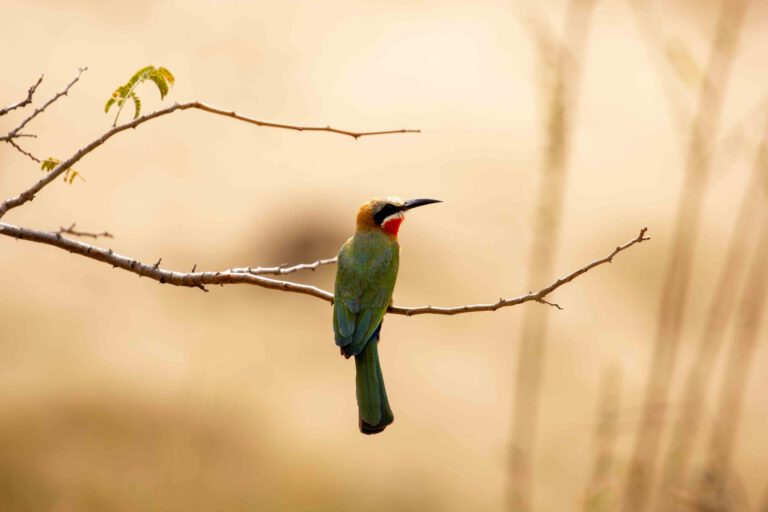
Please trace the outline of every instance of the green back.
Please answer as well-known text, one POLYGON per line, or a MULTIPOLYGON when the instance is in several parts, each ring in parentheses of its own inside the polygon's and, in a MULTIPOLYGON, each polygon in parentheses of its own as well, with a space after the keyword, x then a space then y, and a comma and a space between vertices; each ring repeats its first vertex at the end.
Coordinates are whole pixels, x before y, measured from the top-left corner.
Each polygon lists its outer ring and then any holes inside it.
POLYGON ((386 233, 376 230, 358 232, 343 245, 339 253, 337 267, 333 322, 336 343, 346 357, 360 354, 382 322, 384 314, 391 303, 399 265, 399 244, 386 233))

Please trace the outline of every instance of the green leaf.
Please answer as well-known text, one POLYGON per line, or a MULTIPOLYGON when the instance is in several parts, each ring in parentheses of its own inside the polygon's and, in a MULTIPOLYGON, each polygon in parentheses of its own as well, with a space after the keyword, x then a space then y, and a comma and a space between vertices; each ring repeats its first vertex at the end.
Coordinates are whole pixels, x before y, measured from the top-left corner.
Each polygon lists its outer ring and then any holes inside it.
POLYGON ((140 69, 133 75, 125 85, 127 85, 129 89, 135 85, 135 84, 143 82, 146 78, 146 75, 153 70, 154 70, 154 66, 150 65, 140 69))
POLYGON ((157 69, 158 73, 162 75, 171 86, 173 86, 175 82, 175 78, 174 77, 169 70, 161 66, 157 69))
POLYGON ((140 98, 136 92, 137 87, 148 80, 153 82, 156 86, 160 94, 162 101, 168 93, 169 89, 175 84, 175 79, 172 73, 168 69, 163 67, 145 66, 134 73, 126 83, 116 88, 108 100, 105 105, 105 113, 107 113, 113 105, 117 105, 118 108, 113 125, 115 127, 126 101, 132 100, 135 108, 134 115, 134 120, 140 116, 142 103, 140 98))
POLYGON ((151 74, 148 78, 155 83, 160 93, 162 100, 169 91, 169 87, 167 83, 163 77, 157 74, 151 74))
MULTIPOLYGON (((64 182, 69 184, 73 184, 75 178, 79 178, 83 181, 85 181, 78 171, 73 168, 70 168, 63 172, 63 178, 64 182)), ((49 157, 42 162, 41 163, 41 169, 47 172, 53 171, 60 163, 61 165, 61 160, 53 157, 49 157)))
POLYGON ((133 92, 130 95, 130 97, 133 101, 135 106, 134 119, 138 118, 140 116, 141 110, 141 102, 138 96, 133 92))
POLYGON ((71 168, 65 172, 63 177, 65 182, 69 184, 73 184, 75 178, 80 178, 80 180, 85 181, 83 177, 79 174, 79 172, 71 168))
POLYGON ((61 162, 61 160, 51 157, 49 157, 42 162, 41 163, 41 169, 47 172, 54 170, 61 162))

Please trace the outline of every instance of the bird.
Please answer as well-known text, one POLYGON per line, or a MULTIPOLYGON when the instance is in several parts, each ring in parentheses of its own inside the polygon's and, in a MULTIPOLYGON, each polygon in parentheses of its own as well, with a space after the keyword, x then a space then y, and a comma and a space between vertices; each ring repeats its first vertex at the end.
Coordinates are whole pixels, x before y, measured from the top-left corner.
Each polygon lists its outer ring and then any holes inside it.
POLYGON ((380 433, 395 420, 387 397, 378 354, 378 345, 384 316, 392 302, 393 292, 398 272, 400 247, 397 236, 406 211, 422 206, 442 202, 435 199, 416 199, 404 200, 394 197, 383 197, 369 200, 360 207, 356 217, 356 233, 342 245, 338 254, 333 307, 333 327, 336 343, 345 359, 354 356, 356 371, 356 394, 358 406, 358 424, 360 432, 367 435, 380 433))

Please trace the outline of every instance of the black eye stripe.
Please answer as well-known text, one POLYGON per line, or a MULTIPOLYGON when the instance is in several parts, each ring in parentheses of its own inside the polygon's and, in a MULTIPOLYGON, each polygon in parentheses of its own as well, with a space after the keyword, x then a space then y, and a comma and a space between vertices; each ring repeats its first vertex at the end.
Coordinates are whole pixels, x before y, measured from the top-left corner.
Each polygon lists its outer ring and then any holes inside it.
POLYGON ((398 206, 391 204, 385 204, 374 216, 374 220, 377 225, 381 225, 385 218, 395 213, 399 212, 402 208, 398 206))

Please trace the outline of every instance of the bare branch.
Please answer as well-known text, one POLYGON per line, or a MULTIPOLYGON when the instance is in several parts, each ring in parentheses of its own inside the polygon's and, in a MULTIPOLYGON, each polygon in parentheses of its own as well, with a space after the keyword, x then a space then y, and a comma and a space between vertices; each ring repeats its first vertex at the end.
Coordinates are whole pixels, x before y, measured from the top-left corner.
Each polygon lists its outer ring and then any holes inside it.
POLYGON ((43 75, 41 75, 35 84, 34 84, 28 89, 28 93, 25 99, 1 109, 0 110, 0 116, 6 115, 8 113, 18 108, 22 108, 31 103, 34 94, 37 88, 43 80, 43 75))
POLYGON ((87 70, 87 66, 79 69, 77 74, 71 82, 61 91, 56 94, 42 106, 38 108, 20 123, 17 127, 10 131, 7 135, 0 137, 0 141, 9 141, 19 136, 19 132, 31 121, 48 107, 62 96, 67 95, 71 87, 79 80, 82 73, 87 70))
POLYGON ((187 273, 170 271, 159 267, 159 261, 155 264, 145 264, 129 257, 118 254, 111 250, 64 237, 60 233, 40 231, 16 226, 0 222, 0 234, 14 238, 36 242, 54 246, 82 256, 106 263, 141 276, 150 278, 164 284, 199 288, 204 285, 251 284, 266 288, 311 295, 329 302, 333 302, 333 293, 312 286, 277 280, 245 273, 221 272, 195 272, 187 273))
POLYGON ((58 234, 68 234, 74 236, 83 237, 87 237, 97 239, 101 237, 106 238, 114 238, 112 234, 107 231, 96 233, 79 231, 75 230, 76 223, 75 225, 74 221, 68 228, 60 227, 58 234))
MULTIPOLYGON (((365 136, 406 133, 420 133, 420 130, 403 129, 397 130, 362 132, 356 132, 341 130, 329 127, 312 127, 265 122, 237 114, 232 111, 226 111, 209 106, 197 101, 187 103, 177 104, 140 117, 134 120, 110 129, 98 138, 82 148, 68 159, 62 162, 54 169, 29 188, 17 196, 8 199, 0 204, 0 219, 9 210, 19 206, 33 199, 35 195, 47 185, 69 169, 86 155, 93 151, 115 135, 124 131, 135 128, 146 122, 172 113, 181 110, 195 109, 232 118, 260 126, 299 131, 322 131, 350 136, 356 139, 365 136)), ((0 141, 7 139, 0 137, 0 141)))
POLYGON ((17 144, 14 140, 11 139, 6 141, 18 151, 29 158, 35 162, 39 164, 43 162, 42 161, 31 153, 25 150, 17 144))
POLYGON ((634 245, 651 239, 645 236, 648 228, 642 228, 637 237, 622 245, 617 247, 606 257, 596 260, 547 286, 536 292, 532 292, 516 298, 502 299, 492 304, 479 304, 445 308, 431 306, 411 308, 403 308, 392 306, 388 309, 390 313, 403 314, 409 316, 420 314, 434 314, 451 315, 483 311, 495 311, 501 308, 512 306, 532 301, 548 303, 543 299, 563 285, 570 282, 595 267, 606 263, 610 263, 617 254, 634 245))
POLYGON ((322 259, 316 261, 312 263, 304 264, 300 264, 293 266, 286 266, 285 264, 273 267, 256 267, 234 268, 230 270, 230 272, 237 273, 247 273, 253 275, 263 275, 267 274, 276 275, 282 275, 304 270, 308 270, 315 271, 318 267, 323 265, 334 264, 338 261, 335 256, 334 258, 322 259))
POLYGON ((188 103, 174 105, 179 109, 188 109, 192 108, 223 116, 232 118, 259 126, 292 130, 301 132, 305 131, 326 132, 349 136, 355 139, 368 136, 410 133, 420 133, 419 129, 404 129, 377 131, 357 132, 337 129, 329 126, 320 127, 314 126, 305 126, 277 123, 262 121, 238 114, 233 111, 227 111, 213 107, 197 101, 188 103))
MULTIPOLYGON (((199 288, 205 291, 205 285, 250 284, 266 288, 308 295, 333 303, 334 297, 331 292, 313 286, 269 278, 254 274, 245 269, 236 269, 219 272, 194 272, 187 273, 170 271, 159 267, 160 261, 155 264, 145 264, 107 249, 63 237, 61 233, 40 231, 0 222, 0 234, 14 238, 51 245, 88 258, 103 262, 141 276, 150 278, 164 284, 199 288)), ((424 314, 452 315, 484 311, 492 311, 528 302, 537 302, 555 306, 556 305, 543 299, 563 285, 570 282, 595 267, 612 261, 617 254, 634 245, 650 239, 644 235, 648 228, 643 228, 637 237, 622 245, 617 247, 606 257, 596 260, 547 286, 538 291, 514 298, 502 299, 495 303, 467 305, 455 307, 440 307, 428 306, 408 308, 395 306, 390 306, 388 313, 410 316, 424 314)), ((332 263, 335 259, 329 259, 292 267, 283 267, 281 272, 285 273, 332 263)), ((281 267, 269 269, 279 273, 281 267)))

